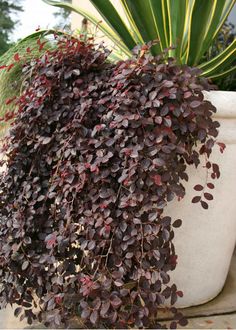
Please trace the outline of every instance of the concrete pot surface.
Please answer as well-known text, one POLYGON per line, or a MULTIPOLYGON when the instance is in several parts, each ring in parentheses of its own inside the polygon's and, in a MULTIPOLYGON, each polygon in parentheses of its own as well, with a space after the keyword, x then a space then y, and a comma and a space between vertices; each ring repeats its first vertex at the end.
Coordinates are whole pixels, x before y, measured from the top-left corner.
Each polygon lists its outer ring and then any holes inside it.
POLYGON ((213 180, 216 188, 210 192, 214 195, 214 200, 209 202, 209 209, 205 210, 198 204, 192 204, 191 200, 196 195, 202 194, 193 190, 195 184, 203 184, 206 182, 206 169, 201 166, 196 170, 194 167, 190 166, 188 171, 189 177, 189 182, 185 183, 186 191, 186 195, 183 201, 170 203, 165 211, 165 215, 171 215, 173 219, 182 219, 183 223, 181 227, 175 230, 175 235, 174 242, 178 259, 177 269, 171 273, 171 280, 177 285, 178 289, 184 291, 184 297, 179 299, 176 307, 188 307, 204 303, 212 299, 222 290, 228 273, 229 267, 235 244, 236 238, 236 171, 235 167, 236 161, 236 92, 213 91, 209 92, 205 92, 205 98, 210 101, 217 109, 214 119, 220 122, 219 135, 217 140, 226 144, 226 148, 223 154, 220 153, 218 146, 214 146, 214 151, 211 157, 211 161, 219 165, 221 173, 221 177, 217 180, 213 180))

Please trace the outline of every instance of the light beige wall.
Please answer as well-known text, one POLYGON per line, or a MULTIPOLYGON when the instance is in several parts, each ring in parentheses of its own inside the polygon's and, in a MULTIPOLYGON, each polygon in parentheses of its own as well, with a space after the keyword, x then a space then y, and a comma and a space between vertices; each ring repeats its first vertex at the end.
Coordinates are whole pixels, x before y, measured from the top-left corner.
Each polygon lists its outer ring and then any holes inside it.
MULTIPOLYGON (((94 15, 98 15, 101 17, 98 13, 94 7, 90 2, 89 0, 73 0, 72 2, 74 6, 77 6, 85 10, 94 15)), ((77 30, 75 29, 81 28, 81 25, 83 17, 80 15, 76 13, 72 12, 72 30, 77 30)))
MULTIPOLYGON (((91 3, 89 0, 73 0, 72 3, 75 6, 77 6, 95 16, 100 18, 100 20, 104 22, 104 20, 102 17, 91 3)), ((72 12, 72 25, 71 23, 72 31, 76 31, 76 30, 81 28, 82 24, 83 17, 80 15, 74 12, 72 12)), ((101 38, 107 45, 112 46, 112 42, 100 32, 99 34, 98 31, 92 24, 89 24, 89 29, 91 29, 91 33, 95 33, 96 38, 101 38)), ((120 0, 112 0, 113 5, 119 13, 120 14, 121 14, 123 19, 127 22, 125 19, 124 13, 120 0)))
MULTIPOLYGON (((98 16, 103 20, 95 8, 91 3, 89 0, 73 0, 72 2, 74 6, 77 6, 87 11, 91 14, 97 16, 98 16)), ((81 24, 83 17, 75 13, 72 13, 72 29, 74 30, 81 27, 81 24)), ((114 6, 119 13, 119 14, 123 13, 123 10, 120 0, 113 0, 112 2, 114 6)))

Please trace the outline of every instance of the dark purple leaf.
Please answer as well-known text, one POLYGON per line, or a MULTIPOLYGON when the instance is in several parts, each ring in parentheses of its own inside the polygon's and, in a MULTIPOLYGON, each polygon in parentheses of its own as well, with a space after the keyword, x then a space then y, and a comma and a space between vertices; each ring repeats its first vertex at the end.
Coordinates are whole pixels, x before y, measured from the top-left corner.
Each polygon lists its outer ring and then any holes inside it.
POLYGON ((14 312, 14 316, 17 317, 19 316, 23 309, 21 308, 23 307, 17 307, 14 312))
POLYGON ((209 193, 204 193, 204 197, 208 200, 211 201, 209 200, 213 200, 213 195, 209 193))
POLYGON ((102 305, 100 313, 103 318, 107 313, 110 307, 110 301, 105 301, 107 302, 103 302, 102 305))
POLYGON ((201 196, 195 196, 194 198, 193 196, 192 203, 197 203, 201 201, 201 196))
POLYGON ((198 191, 202 191, 203 190, 203 186, 199 184, 194 186, 194 190, 198 191))
POLYGON ((179 320, 179 325, 184 327, 188 325, 188 320, 185 318, 181 318, 183 319, 179 320))
POLYGON ((99 311, 95 310, 91 313, 90 318, 90 320, 93 325, 95 325, 97 323, 98 319, 98 312, 99 311))
POLYGON ((47 144, 51 141, 51 137, 47 137, 43 139, 42 142, 43 145, 47 144))
POLYGON ((122 300, 117 296, 115 296, 113 297, 112 298, 110 302, 111 304, 114 308, 118 308, 122 303, 122 300))
POLYGON ((153 91, 149 93, 149 100, 153 101, 156 97, 157 95, 157 91, 153 91))
POLYGON ((177 322, 176 321, 172 321, 170 324, 170 329, 177 329, 177 322))
POLYGON ((23 269, 21 270, 26 270, 27 269, 29 265, 29 261, 27 260, 26 259, 23 263, 21 268, 23 269))
POLYGON ((173 222, 173 227, 178 228, 182 225, 182 220, 180 219, 178 219, 173 222))
POLYGON ((192 108, 196 108, 200 106, 201 104, 201 102, 196 100, 194 102, 193 100, 190 104, 191 109, 192 108))
POLYGON ((204 209, 208 209, 209 206, 207 205, 209 204, 204 201, 201 201, 201 205, 204 209))
POLYGON ((210 189, 214 189, 215 188, 214 184, 210 183, 207 183, 207 187, 210 189))
POLYGON ((83 309, 83 310, 81 314, 81 318, 83 319, 87 319, 90 315, 91 313, 89 309, 87 308, 83 309))

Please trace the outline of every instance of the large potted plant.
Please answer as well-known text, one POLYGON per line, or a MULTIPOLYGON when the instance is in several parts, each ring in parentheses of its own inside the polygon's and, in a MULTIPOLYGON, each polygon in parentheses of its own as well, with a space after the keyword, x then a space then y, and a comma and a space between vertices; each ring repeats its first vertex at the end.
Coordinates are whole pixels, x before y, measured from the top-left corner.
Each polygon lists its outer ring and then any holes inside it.
MULTIPOLYGON (((235 243, 235 232, 236 226, 234 201, 235 192, 233 183, 236 179, 236 173, 233 169, 236 152, 235 119, 234 106, 236 99, 236 92, 224 91, 205 92, 205 98, 213 103, 217 107, 217 112, 214 116, 220 123, 219 140, 227 145, 224 158, 216 149, 213 154, 213 160, 220 165, 222 174, 216 187, 216 196, 209 209, 207 204, 212 198, 210 193, 212 186, 207 186, 205 169, 194 173, 189 168, 189 180, 186 191, 186 198, 180 202, 172 203, 166 212, 185 220, 182 227, 177 233, 175 239, 176 248, 179 256, 177 269, 172 274, 173 279, 185 293, 184 298, 180 300, 180 304, 187 306, 199 304, 211 299, 219 293, 224 285, 235 243), (198 210, 198 205, 191 205, 191 201, 194 196, 193 185, 200 179, 203 188, 193 202, 201 203, 206 210, 198 210), (227 208, 227 220, 223 214, 227 208), (224 243, 224 250, 220 243, 222 239, 224 243)), ((164 1, 121 0, 118 5, 123 7, 123 17, 110 0, 90 0, 102 17, 93 15, 84 9, 79 8, 80 1, 75 0, 73 5, 51 0, 43 0, 49 4, 69 9, 85 17, 94 24, 116 45, 114 52, 116 56, 122 58, 130 56, 130 52, 135 45, 155 40, 160 41, 151 49, 154 55, 161 53, 164 49, 169 48, 168 54, 176 59, 178 63, 197 67, 202 70, 201 75, 210 79, 215 82, 228 76, 235 71, 236 39, 231 42, 225 49, 213 58, 207 60, 204 56, 215 40, 236 1, 204 1, 200 0, 192 1, 185 0, 175 1, 168 0, 164 1)))
MULTIPOLYGON (((145 2, 121 1, 132 29, 127 28, 110 1, 93 1, 113 30, 102 24, 102 30, 107 33, 121 50, 115 54, 116 58, 128 58, 115 64, 106 61, 109 51, 96 48, 89 39, 62 38, 35 60, 24 67, 25 83, 19 97, 6 100, 18 111, 8 112, 2 120, 17 116, 5 148, 7 152, 6 173, 1 179, 1 297, 1 305, 16 303, 28 310, 17 308, 15 314, 32 321, 36 317, 49 325, 59 325, 75 314, 75 308, 88 326, 106 325, 115 326, 162 327, 155 320, 156 309, 166 303, 176 304, 177 297, 183 297, 181 305, 190 305, 204 302, 218 293, 224 283, 235 241, 235 234, 230 239, 228 230, 234 228, 234 204, 227 197, 223 198, 229 214, 227 221, 220 214, 223 202, 219 202, 221 187, 234 196, 232 182, 235 178, 233 169, 234 143, 227 147, 223 157, 218 157, 227 143, 229 129, 234 130, 231 111, 224 111, 225 102, 219 92, 202 92, 211 88, 203 76, 215 79, 231 72, 236 68, 227 68, 233 61, 235 42, 213 60, 203 63, 199 62, 218 32, 235 1, 205 3, 200 32, 197 20, 202 9, 202 1, 155 1, 145 2), (214 274, 215 282, 209 281, 203 288, 202 277, 207 273, 214 274), (227 238, 224 250, 218 242, 224 233, 227 238), (184 220, 183 225, 174 235, 173 227, 181 226, 180 216, 184 220), (221 259, 214 255, 217 247, 222 254, 221 259), (144 45, 136 48, 132 56, 131 48, 140 43, 144 45), (204 289, 193 294, 193 287, 204 289), (211 191, 214 187, 216 192, 214 202, 211 191), (158 38, 161 42, 144 43, 158 38), (219 121, 221 126, 219 138, 217 130, 219 121), (222 180, 222 184, 212 183, 216 179, 222 180), (152 22, 161 11, 162 17, 152 22), (211 262, 202 258, 211 255, 211 262), (194 170, 189 164, 194 164, 199 170, 194 170), (38 306, 42 308, 40 312, 33 309, 38 306), (201 71, 188 65, 201 67, 201 71), (179 201, 172 201, 175 195, 179 201), (167 47, 165 55, 161 52, 167 47), (172 61, 168 56, 177 58, 172 61)), ((23 60, 27 63, 31 49, 26 48, 26 56, 14 53, 14 63, 9 63, 2 69, 8 72, 23 60)), ((99 26, 99 20, 73 6, 52 1, 45 1, 51 4, 74 9, 99 26)), ((182 315, 172 308, 175 319, 170 327, 187 324, 182 315)), ((38 39, 37 44, 40 51, 46 46, 45 41, 38 39)), ((225 99, 230 102, 230 92, 225 99)))
MULTIPOLYGON (((113 64, 107 61, 108 51, 88 41, 63 36, 56 41, 54 50, 46 50, 42 56, 24 67, 24 71, 29 72, 26 87, 19 97, 10 99, 6 102, 14 105, 13 110, 7 112, 4 119, 14 120, 8 138, 4 144, 6 159, 3 163, 7 166, 1 176, 0 213, 1 220, 0 231, 0 280, 1 284, 0 301, 2 307, 12 304, 19 304, 14 313, 30 323, 36 319, 51 327, 67 323, 73 315, 78 315, 85 326, 94 327, 163 327, 158 322, 159 309, 166 303, 173 305, 183 293, 170 278, 170 271, 175 270, 177 257, 173 241, 175 229, 181 226, 181 220, 162 213, 175 197, 182 199, 185 194, 184 181, 188 180, 187 165, 199 165, 202 156, 206 157, 205 163, 213 177, 207 183, 212 186, 212 180, 219 177, 218 165, 211 162, 210 158, 217 134, 219 123, 212 118, 215 107, 203 97, 202 90, 210 88, 205 78, 198 77, 198 69, 179 65, 165 55, 154 57, 150 55, 151 44, 135 48, 133 58, 113 64)), ((182 314, 172 307, 173 319, 171 328, 188 323, 182 314)))

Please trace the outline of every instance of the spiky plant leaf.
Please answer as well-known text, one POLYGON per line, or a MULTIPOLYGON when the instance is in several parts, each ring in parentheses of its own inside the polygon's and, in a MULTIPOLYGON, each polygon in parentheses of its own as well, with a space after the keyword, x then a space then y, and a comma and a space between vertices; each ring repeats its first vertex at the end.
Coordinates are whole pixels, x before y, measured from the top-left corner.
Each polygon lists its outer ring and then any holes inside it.
POLYGON ((180 64, 187 64, 193 66, 199 66, 200 62, 204 76, 211 77, 221 76, 224 72, 230 69, 231 64, 235 57, 236 45, 234 41, 231 46, 232 52, 225 52, 219 57, 217 57, 212 61, 201 64, 202 58, 214 41, 236 2, 236 0, 127 0, 89 0, 98 11, 105 21, 101 22, 99 17, 79 7, 83 0, 78 1, 78 5, 69 5, 61 0, 42 0, 46 3, 58 7, 69 9, 85 17, 99 29, 129 56, 134 44, 146 43, 150 41, 159 40, 159 44, 153 44, 152 51, 153 55, 160 54, 164 48, 169 48, 169 55, 176 57, 180 64), (113 4, 120 3, 123 7, 125 13, 118 12, 117 7, 113 4), (129 27, 124 23, 129 22, 129 27))

